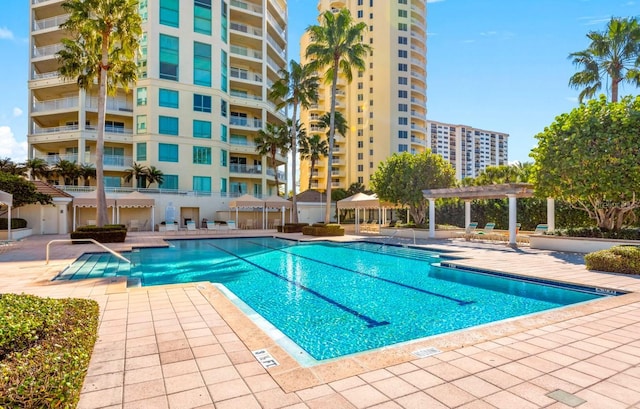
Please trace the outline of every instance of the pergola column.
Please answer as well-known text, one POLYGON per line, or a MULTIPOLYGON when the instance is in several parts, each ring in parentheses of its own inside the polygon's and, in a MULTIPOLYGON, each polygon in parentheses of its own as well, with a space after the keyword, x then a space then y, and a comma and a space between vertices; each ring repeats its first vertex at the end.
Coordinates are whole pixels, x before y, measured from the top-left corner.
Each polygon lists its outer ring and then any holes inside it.
POLYGON ((517 214, 517 196, 513 194, 508 194, 509 208, 509 241, 508 245, 512 247, 517 247, 516 241, 516 237, 517 233, 516 234, 517 214))
POLYGON ((553 198, 547 198, 547 218, 548 232, 553 232, 555 229, 555 199, 553 198))
POLYGON ((435 238, 435 199, 433 198, 429 198, 429 238, 435 238))
POLYGON ((464 227, 467 228, 471 222, 471 202, 470 200, 466 200, 464 201, 465 211, 465 223, 464 227))

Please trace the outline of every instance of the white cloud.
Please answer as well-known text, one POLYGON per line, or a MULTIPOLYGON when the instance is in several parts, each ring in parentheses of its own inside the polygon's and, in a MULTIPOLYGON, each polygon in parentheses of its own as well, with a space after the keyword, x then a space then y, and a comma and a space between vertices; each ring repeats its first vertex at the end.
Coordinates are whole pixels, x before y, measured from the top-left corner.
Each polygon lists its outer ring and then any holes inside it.
POLYGON ((23 110, 22 109, 18 107, 14 107, 13 110, 13 116, 15 117, 19 117, 23 114, 23 110))
POLYGON ((579 102, 578 97, 565 97, 565 101, 566 100, 570 102, 578 104, 577 103, 579 102))
POLYGON ((0 27, 0 39, 13 39, 14 37, 12 31, 8 29, 5 27, 0 27))
POLYGON ((28 145, 26 141, 17 141, 10 127, 6 126, 0 126, 0 158, 10 157, 15 162, 22 162, 27 159, 28 145))

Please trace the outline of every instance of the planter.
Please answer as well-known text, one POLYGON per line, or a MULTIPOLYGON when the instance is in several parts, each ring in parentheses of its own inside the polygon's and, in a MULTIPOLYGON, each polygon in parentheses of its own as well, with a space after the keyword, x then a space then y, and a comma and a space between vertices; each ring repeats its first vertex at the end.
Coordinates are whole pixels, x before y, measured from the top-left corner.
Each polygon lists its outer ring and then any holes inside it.
POLYGON ((19 240, 32 235, 32 229, 30 228, 22 228, 18 229, 12 229, 11 232, 11 236, 9 239, 8 234, 8 230, 4 230, 0 231, 0 240, 19 240))
POLYGON ((570 237, 547 235, 531 235, 529 238, 531 248, 566 252, 585 253, 589 253, 610 248, 617 245, 633 245, 640 246, 640 241, 591 238, 570 237))

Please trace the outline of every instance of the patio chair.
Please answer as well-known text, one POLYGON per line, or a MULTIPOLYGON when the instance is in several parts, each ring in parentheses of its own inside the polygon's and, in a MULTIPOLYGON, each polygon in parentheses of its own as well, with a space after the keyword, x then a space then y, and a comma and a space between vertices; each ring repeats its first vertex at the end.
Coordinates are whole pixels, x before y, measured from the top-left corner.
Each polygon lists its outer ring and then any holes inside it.
POLYGON ((229 220, 225 223, 227 223, 227 229, 232 232, 235 231, 237 231, 237 227, 235 221, 233 220, 229 220))
POLYGON ((206 223, 205 221, 205 226, 203 230, 204 230, 210 233, 216 233, 220 231, 219 225, 216 223, 207 221, 206 223))
POLYGON ((254 227, 254 223, 253 219, 247 219, 244 224, 244 229, 253 229, 254 227))
POLYGON ((491 222, 490 223, 486 223, 484 228, 482 230, 473 232, 475 233, 473 237, 480 238, 488 240, 491 240, 495 226, 495 223, 491 222))
POLYGON ((193 231, 197 233, 198 232, 198 228, 197 230, 196 226, 195 222, 190 220, 191 221, 187 221, 186 226, 187 234, 189 234, 189 232, 193 231))
POLYGON ((548 231, 548 224, 538 224, 535 229, 533 233, 533 235, 543 235, 547 233, 548 231))
POLYGON ((466 228, 464 232, 459 233, 456 237, 464 238, 469 241, 471 237, 473 237, 474 232, 478 225, 478 223, 476 222, 471 222, 466 228))
POLYGON ((139 220, 135 219, 131 219, 129 222, 129 228, 128 226, 129 231, 140 231, 140 227, 141 228, 139 220))

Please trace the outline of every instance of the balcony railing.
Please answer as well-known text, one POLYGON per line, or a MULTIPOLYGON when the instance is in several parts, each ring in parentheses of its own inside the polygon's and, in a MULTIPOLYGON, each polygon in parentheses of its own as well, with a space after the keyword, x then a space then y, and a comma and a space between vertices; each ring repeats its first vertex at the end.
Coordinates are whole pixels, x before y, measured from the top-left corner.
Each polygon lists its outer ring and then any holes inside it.
POLYGON ((286 54, 284 49, 275 41, 271 35, 267 35, 267 40, 268 42, 278 54, 280 57, 284 59, 286 54))
POLYGON ((252 119, 237 117, 233 117, 233 115, 230 119, 230 123, 231 125, 247 127, 251 128, 260 129, 262 128, 262 121, 258 119, 252 119))
POLYGON ((34 112, 40 112, 53 110, 72 109, 79 109, 79 97, 68 97, 64 98, 42 101, 34 100, 32 108, 34 112))
POLYGON ((58 52, 64 48, 63 44, 59 43, 40 47, 34 47, 32 51, 32 57, 36 58, 41 57, 45 57, 54 56, 58 52))
POLYGON ((230 172, 234 173, 253 174, 262 174, 262 166, 258 165, 235 164, 230 164, 230 172))
POLYGON ((33 25, 33 31, 43 30, 48 28, 59 27, 63 23, 67 21, 69 17, 69 14, 63 14, 65 15, 60 15, 52 17, 39 20, 34 20, 33 25))
MULTIPOLYGON (((34 129, 33 134, 44 134, 79 131, 79 125, 68 125, 67 126, 51 127, 40 127, 36 126, 34 129)), ((105 126, 105 133, 125 134, 129 135, 133 134, 133 129, 129 128, 118 127, 110 126, 105 126)), ((95 131, 97 128, 94 126, 86 126, 85 130, 91 131, 95 131)))
POLYGON ((261 28, 244 24, 232 22, 230 25, 230 29, 234 31, 236 31, 260 37, 262 36, 262 30, 261 28))
POLYGON ((254 13, 261 14, 263 13, 263 9, 260 6, 250 3, 243 2, 238 0, 231 0, 230 5, 237 8, 254 12, 254 13))
POLYGON ((283 16, 284 19, 287 15, 285 10, 281 8, 277 1, 270 2, 274 7, 276 10, 278 15, 283 16))
POLYGON ((267 62, 270 67, 276 72, 279 72, 282 67, 277 64, 271 57, 267 56, 267 62))
MULTIPOLYGON (((285 172, 281 171, 277 171, 277 173, 279 181, 284 181, 286 180, 286 176, 285 172)), ((266 172, 268 176, 275 176, 276 173, 275 173, 273 169, 269 168, 268 168, 266 172)))
POLYGON ((230 53, 238 55, 253 58, 260 60, 262 60, 263 56, 262 51, 234 45, 233 44, 230 48, 230 53))
POLYGON ((267 21, 271 23, 277 30, 278 34, 283 38, 285 38, 286 31, 285 30, 276 20, 271 14, 272 13, 267 13, 267 21))
MULTIPOLYGON (((107 110, 119 111, 128 112, 133 112, 133 101, 122 99, 117 99, 107 98, 107 105, 106 103, 107 110)), ((98 105, 98 98, 88 98, 85 103, 86 108, 97 109, 98 105)))
MULTIPOLYGON (((124 168, 132 167, 133 159, 131 156, 109 155, 103 155, 103 162, 104 166, 124 168)), ((35 157, 43 160, 50 166, 55 166, 59 161, 64 160, 71 162, 78 163, 78 154, 57 154, 55 155, 36 155, 35 157)), ((95 163, 96 159, 95 154, 85 155, 83 163, 95 163)))
POLYGON ((250 71, 242 70, 232 67, 230 71, 230 77, 235 78, 262 83, 263 79, 261 73, 250 71))
POLYGON ((58 71, 54 71, 42 73, 38 73, 34 71, 32 74, 32 78, 33 80, 46 79, 53 78, 57 78, 59 75, 58 71))
POLYGON ((230 92, 230 96, 237 97, 251 100, 262 101, 262 97, 258 95, 250 94, 242 91, 232 90, 230 92))

